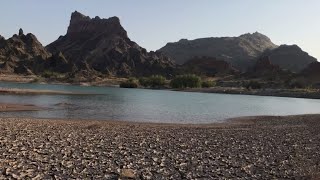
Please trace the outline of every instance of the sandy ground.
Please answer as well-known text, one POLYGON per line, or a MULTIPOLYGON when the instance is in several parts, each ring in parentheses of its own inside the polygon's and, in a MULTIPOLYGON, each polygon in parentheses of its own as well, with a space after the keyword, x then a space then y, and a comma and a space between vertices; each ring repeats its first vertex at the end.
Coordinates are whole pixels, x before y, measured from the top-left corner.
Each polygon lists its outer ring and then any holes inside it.
POLYGON ((40 90, 28 89, 10 88, 0 88, 0 94, 7 94, 24 95, 91 95, 93 94, 86 93, 72 92, 68 91, 64 91, 48 90, 40 90))
POLYGON ((25 83, 34 81, 37 77, 38 76, 32 75, 18 75, 14 74, 10 75, 6 74, 0 74, 0 81, 11 82, 23 82, 25 83))
POLYGON ((7 74, 0 74, 0 82, 7 82, 26 83, 36 83, 55 84, 68 85, 72 84, 74 85, 93 86, 114 86, 118 87, 120 83, 125 81, 128 79, 124 78, 114 77, 96 78, 95 80, 91 80, 71 83, 58 81, 54 80, 46 79, 45 78, 34 75, 27 75, 7 74))
POLYGON ((0 103, 0 112, 4 112, 21 111, 36 111, 43 110, 43 108, 33 105, 29 104, 14 104, 4 103, 0 103))
POLYGON ((230 120, 222 124, 194 125, 179 125, 136 123, 108 121, 58 120, 7 118, 0 118, 0 179, 119 179, 254 179, 318 179, 320 175, 320 115, 305 115, 301 116, 275 117, 250 117, 230 120))

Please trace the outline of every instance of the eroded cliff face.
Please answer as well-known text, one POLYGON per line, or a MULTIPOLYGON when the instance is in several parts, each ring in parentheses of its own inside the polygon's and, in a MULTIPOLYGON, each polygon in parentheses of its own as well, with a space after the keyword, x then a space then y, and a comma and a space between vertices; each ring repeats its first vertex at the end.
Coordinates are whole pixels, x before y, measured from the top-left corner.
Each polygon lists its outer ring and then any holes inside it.
POLYGON ((69 27, 66 35, 61 37, 57 40, 46 47, 52 53, 62 52, 67 59, 74 63, 78 70, 87 71, 95 71, 106 74, 121 76, 161 74, 168 76, 172 75, 175 64, 167 57, 160 53, 152 52, 148 52, 137 44, 129 39, 125 30, 121 25, 119 18, 115 17, 112 17, 108 19, 102 19, 98 17, 91 18, 76 11, 77 12, 72 13, 69 27))
POLYGON ((90 35, 94 34, 105 33, 109 35, 118 35, 122 37, 127 37, 127 33, 120 23, 120 19, 117 17, 113 17, 106 19, 101 19, 100 17, 96 16, 96 17, 92 19, 88 16, 86 16, 76 11, 72 13, 70 23, 68 28, 67 33, 70 36, 80 36, 90 35))

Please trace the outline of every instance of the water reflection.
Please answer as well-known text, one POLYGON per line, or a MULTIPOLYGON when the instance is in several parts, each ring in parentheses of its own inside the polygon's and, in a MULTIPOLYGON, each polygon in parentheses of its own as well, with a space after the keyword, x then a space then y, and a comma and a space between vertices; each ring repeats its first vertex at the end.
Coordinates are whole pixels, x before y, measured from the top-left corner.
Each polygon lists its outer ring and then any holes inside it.
POLYGON ((73 86, 51 85, 40 85, 20 84, 8 83, 0 83, 1 87, 8 86, 13 87, 43 89, 65 90, 70 91, 90 93, 97 93, 103 95, 91 95, 87 96, 75 95, 36 95, 28 96, 0 95, 0 102, 33 104, 49 108, 43 111, 29 112, 19 112, 1 113, 0 116, 15 116, 26 117, 49 118, 88 119, 122 120, 154 122, 193 123, 210 123, 229 118, 241 116, 264 115, 284 115, 303 114, 320 113, 320 100, 288 98, 236 95, 212 94, 179 92, 152 90, 134 89, 125 89, 102 87, 87 87, 73 86))

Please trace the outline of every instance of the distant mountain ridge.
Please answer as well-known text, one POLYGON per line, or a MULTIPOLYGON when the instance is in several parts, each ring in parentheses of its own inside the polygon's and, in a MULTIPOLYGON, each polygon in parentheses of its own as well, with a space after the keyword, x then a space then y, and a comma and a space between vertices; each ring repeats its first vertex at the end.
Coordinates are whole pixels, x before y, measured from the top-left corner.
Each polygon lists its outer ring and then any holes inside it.
POLYGON ((282 69, 286 69, 295 72, 299 72, 305 68, 311 63, 317 61, 315 58, 309 55, 296 45, 288 46, 290 45, 284 45, 278 46, 273 43, 270 38, 260 33, 257 32, 252 34, 249 33, 241 35, 237 37, 204 38, 192 40, 183 39, 174 43, 169 43, 165 46, 159 49, 158 51, 163 53, 169 57, 178 64, 183 64, 195 57, 201 56, 212 57, 220 59, 230 63, 236 68, 244 72, 253 67, 258 60, 265 56, 269 56, 270 60, 272 64, 279 65, 282 69))
POLYGON ((201 39, 189 40, 183 39, 175 43, 169 43, 165 46, 158 50, 173 59, 176 63, 181 64, 185 63, 188 60, 196 56, 200 56, 215 57, 219 59, 223 59, 239 69, 244 70, 248 69, 248 64, 254 64, 250 61, 255 59, 262 54, 265 50, 279 47, 273 43, 268 37, 260 33, 257 32, 252 34, 245 34, 238 37, 202 38, 201 39))

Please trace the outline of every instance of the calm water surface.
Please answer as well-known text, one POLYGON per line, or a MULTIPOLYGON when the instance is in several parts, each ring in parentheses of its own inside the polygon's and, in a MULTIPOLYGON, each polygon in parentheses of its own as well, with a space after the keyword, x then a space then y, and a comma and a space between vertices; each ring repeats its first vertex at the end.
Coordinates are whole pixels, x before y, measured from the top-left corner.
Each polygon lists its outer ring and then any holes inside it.
POLYGON ((218 122, 228 118, 243 116, 264 115, 286 115, 307 114, 320 113, 320 100, 289 98, 239 95, 215 94, 180 92, 161 90, 125 89, 106 87, 91 87, 60 85, 25 84, 11 83, 0 83, 0 87, 38 89, 61 90, 88 93, 96 93, 100 95, 22 95, 0 95, 0 102, 33 104, 46 107, 48 110, 33 112, 0 113, 0 116, 15 116, 26 117, 49 118, 86 119, 119 120, 149 122, 180 123, 207 123, 218 122), (66 103, 66 106, 55 106, 60 103, 66 103))

